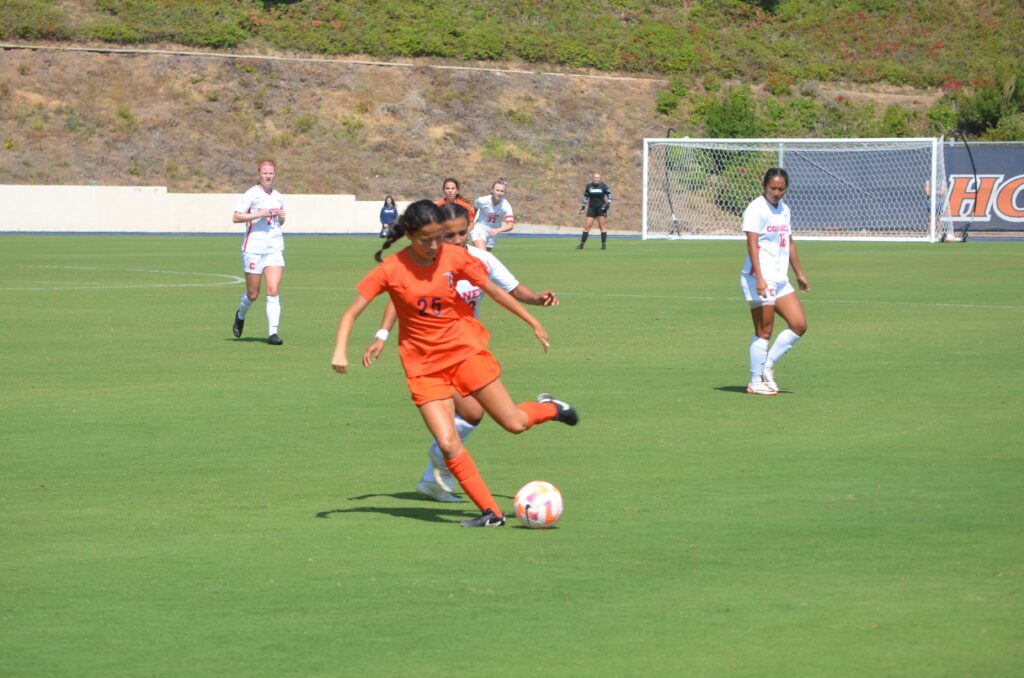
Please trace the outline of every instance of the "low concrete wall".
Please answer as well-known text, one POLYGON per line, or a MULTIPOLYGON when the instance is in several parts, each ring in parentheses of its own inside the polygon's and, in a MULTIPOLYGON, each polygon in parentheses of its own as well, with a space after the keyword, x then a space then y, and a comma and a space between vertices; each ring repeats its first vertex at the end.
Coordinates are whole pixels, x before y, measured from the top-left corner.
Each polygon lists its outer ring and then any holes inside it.
MULTIPOLYGON (((243 191, 236 194, 198 194, 168 193, 166 187, 152 186, 129 187, 85 186, 0 185, 0 202, 4 207, 0 223, 0 232, 84 232, 165 233, 241 233, 244 227, 231 221, 235 203, 243 191)), ((353 195, 284 194, 287 214, 286 233, 378 233, 381 201, 357 201, 353 195)), ((399 211, 409 202, 398 202, 399 211)))

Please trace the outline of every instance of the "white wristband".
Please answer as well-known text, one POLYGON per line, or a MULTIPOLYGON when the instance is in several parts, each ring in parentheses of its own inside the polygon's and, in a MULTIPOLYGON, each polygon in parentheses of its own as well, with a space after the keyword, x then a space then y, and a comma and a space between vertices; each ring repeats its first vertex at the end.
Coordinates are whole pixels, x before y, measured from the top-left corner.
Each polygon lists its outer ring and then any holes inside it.
POLYGON ((375 334, 375 338, 381 340, 382 342, 386 342, 389 336, 389 331, 385 329, 379 329, 375 334))

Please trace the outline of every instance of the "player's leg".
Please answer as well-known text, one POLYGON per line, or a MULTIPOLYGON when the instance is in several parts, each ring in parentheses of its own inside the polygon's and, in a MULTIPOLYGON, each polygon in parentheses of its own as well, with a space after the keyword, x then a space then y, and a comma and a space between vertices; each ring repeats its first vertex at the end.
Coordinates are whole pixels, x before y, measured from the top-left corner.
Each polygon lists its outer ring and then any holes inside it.
POLYGON ((580 250, 584 249, 585 244, 589 236, 590 229, 591 229, 593 224, 594 218, 588 214, 585 218, 585 224, 581 236, 581 240, 576 249, 580 250))
POLYGON ((454 401, 450 398, 428 402, 417 406, 431 434, 438 443, 444 457, 446 465, 459 482, 463 489, 477 507, 483 512, 485 517, 488 512, 501 519, 502 513, 479 473, 472 458, 459 439, 454 422, 455 409, 454 401))
POLYGON ((606 249, 607 234, 606 225, 606 217, 602 215, 597 218, 599 226, 601 233, 601 249, 604 250, 606 249))
POLYGON ((763 376, 765 363, 768 356, 770 338, 773 330, 775 305, 766 303, 758 306, 752 306, 750 310, 754 328, 754 332, 749 349, 749 358, 750 380, 747 388, 747 392, 762 395, 773 395, 778 391, 765 383, 763 376))
MULTIPOLYGON (((232 329, 234 337, 240 337, 243 331, 245 318, 251 305, 258 297, 260 290, 262 275, 261 273, 253 273, 245 272, 246 291, 242 294, 239 305, 234 316, 232 329)), ((245 265, 245 256, 243 253, 243 265, 245 265)))
POLYGON ((777 296, 775 306, 776 313, 786 321, 789 327, 781 332, 776 338, 768 352, 763 371, 763 380, 777 390, 779 390, 774 378, 774 365, 792 349, 807 329, 807 323, 802 305, 792 286, 787 283, 787 291, 780 292, 781 296, 777 296))
MULTIPOLYGON (((417 484, 417 491, 425 496, 444 502, 457 502, 462 500, 453 494, 457 483, 445 464, 443 454, 436 440, 432 440, 428 455, 428 463, 420 480, 417 484)), ((456 411, 455 416, 456 432, 463 443, 475 429, 484 415, 483 407, 471 396, 462 396, 456 393, 454 398, 456 411)))
POLYGON ((266 309, 268 324, 268 343, 279 345, 283 343, 278 334, 281 312, 279 293, 280 286, 283 276, 284 265, 275 265, 265 267, 263 272, 266 283, 266 309))
POLYGON ((763 395, 774 395, 777 391, 764 383, 763 376, 764 364, 767 359, 770 338, 773 331, 774 321, 774 288, 770 284, 767 298, 762 297, 757 293, 755 276, 743 272, 740 277, 740 288, 749 307, 754 328, 754 334, 748 349, 750 377, 747 388, 748 393, 763 395))
POLYGON ((495 421, 506 430, 515 434, 522 433, 536 425, 555 420, 574 426, 578 421, 578 416, 574 408, 567 403, 555 399, 547 394, 542 394, 537 401, 514 402, 500 379, 496 379, 472 394, 495 421))

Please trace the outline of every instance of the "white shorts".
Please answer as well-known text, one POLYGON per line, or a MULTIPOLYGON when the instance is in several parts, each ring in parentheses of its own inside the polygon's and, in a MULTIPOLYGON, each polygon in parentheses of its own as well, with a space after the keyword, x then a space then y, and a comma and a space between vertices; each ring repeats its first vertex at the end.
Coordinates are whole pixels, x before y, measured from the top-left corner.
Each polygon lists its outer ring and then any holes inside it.
POLYGON ((282 251, 270 253, 254 253, 242 252, 243 272, 247 274, 262 274, 265 268, 270 267, 284 267, 285 264, 282 251))
POLYGON ((491 230, 483 224, 477 223, 474 226, 470 234, 470 243, 474 242, 478 240, 484 240, 486 244, 486 248, 489 250, 493 249, 495 245, 495 238, 487 233, 491 230))
POLYGON ((756 277, 743 272, 740 278, 740 287, 746 300, 752 308, 767 305, 775 305, 776 299, 795 292, 795 290, 788 280, 780 281, 766 281, 768 286, 766 297, 762 297, 757 294, 756 287, 756 277))

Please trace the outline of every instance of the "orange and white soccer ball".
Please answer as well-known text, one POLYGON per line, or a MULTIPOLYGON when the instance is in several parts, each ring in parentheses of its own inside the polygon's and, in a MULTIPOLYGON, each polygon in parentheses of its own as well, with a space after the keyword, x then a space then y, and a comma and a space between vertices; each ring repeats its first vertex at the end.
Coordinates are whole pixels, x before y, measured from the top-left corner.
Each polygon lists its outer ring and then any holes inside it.
POLYGON ((563 501, 562 496, 558 489, 549 482, 541 481, 533 481, 523 486, 517 493, 514 499, 514 507, 516 516, 523 526, 528 528, 545 529, 553 527, 559 520, 563 511, 563 501))

